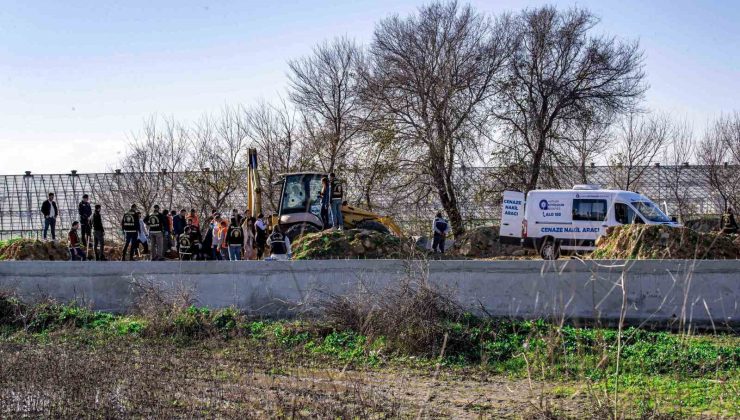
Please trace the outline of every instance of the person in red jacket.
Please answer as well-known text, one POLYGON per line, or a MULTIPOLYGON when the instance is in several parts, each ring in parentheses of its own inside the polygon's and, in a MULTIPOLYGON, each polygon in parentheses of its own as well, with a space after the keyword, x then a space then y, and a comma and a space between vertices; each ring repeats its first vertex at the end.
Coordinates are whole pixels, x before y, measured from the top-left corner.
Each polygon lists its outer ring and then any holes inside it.
POLYGON ((71 261, 80 261, 86 259, 80 248, 80 239, 78 231, 79 225, 80 225, 78 221, 74 221, 70 230, 68 234, 68 247, 71 261))

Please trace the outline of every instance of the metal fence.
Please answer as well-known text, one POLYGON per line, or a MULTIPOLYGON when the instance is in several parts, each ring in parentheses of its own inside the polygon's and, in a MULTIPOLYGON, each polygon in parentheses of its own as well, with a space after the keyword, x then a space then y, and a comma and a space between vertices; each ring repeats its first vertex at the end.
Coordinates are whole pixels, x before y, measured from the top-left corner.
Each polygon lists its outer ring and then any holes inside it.
MULTIPOLYGON (((0 184, 0 239, 23 236, 37 238, 41 235, 44 221, 39 208, 50 192, 54 192, 59 209, 58 231, 68 229, 72 221, 78 218, 77 206, 83 194, 90 194, 92 203, 105 199, 121 201, 121 209, 129 201, 122 185, 132 186, 161 183, 163 176, 172 181, 170 190, 163 197, 162 205, 169 208, 190 208, 186 194, 178 188, 177 180, 187 174, 146 173, 94 173, 82 174, 74 171, 67 174, 45 174, 3 175, 0 184)), ((679 206, 688 207, 692 216, 720 214, 725 205, 708 183, 708 168, 701 166, 651 166, 629 169, 640 174, 630 189, 637 190, 674 213, 679 206)), ((455 177, 456 191, 463 220, 468 227, 499 222, 502 191, 513 187, 506 168, 481 167, 458 168, 455 177)), ((410 233, 427 235, 432 215, 441 208, 434 187, 430 184, 412 194, 392 188, 378 188, 373 190, 373 210, 391 216, 410 233)), ((585 181, 607 188, 618 188, 626 168, 605 166, 586 167, 585 181)), ((551 169, 539 187, 565 188, 584 180, 584 175, 575 168, 557 167, 551 169)), ((224 203, 224 210, 235 208, 244 209, 246 201, 246 172, 243 180, 235 191, 230 193, 224 203)), ((110 231, 117 232, 118 214, 108 214, 105 220, 110 231)), ((349 184, 346 189, 351 201, 360 201, 360 195, 349 184)), ((266 212, 273 210, 266 203, 266 212)), ((420 178, 419 183, 429 183, 420 178)), ((212 172, 208 176, 219 177, 212 172)))

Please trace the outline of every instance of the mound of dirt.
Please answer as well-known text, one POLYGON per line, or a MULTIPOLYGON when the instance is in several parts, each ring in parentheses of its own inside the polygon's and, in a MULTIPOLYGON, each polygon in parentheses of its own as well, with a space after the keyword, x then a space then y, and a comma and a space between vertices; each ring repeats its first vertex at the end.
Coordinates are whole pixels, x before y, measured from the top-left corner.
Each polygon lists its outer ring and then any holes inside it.
POLYGON ((590 259, 740 259, 740 239, 735 235, 723 235, 716 233, 701 233, 685 227, 673 228, 662 225, 625 225, 608 228, 605 235, 599 238, 596 243, 597 249, 590 255, 590 259))
POLYGON ((471 258, 489 258, 505 256, 521 256, 534 255, 533 251, 515 245, 501 244, 499 241, 499 226, 486 226, 472 229, 460 236, 455 238, 455 242, 450 252, 451 255, 461 256, 471 258))
POLYGON ((65 261, 69 259, 69 255, 66 243, 52 242, 45 242, 37 240, 23 239, 15 239, 3 243, 0 247, 0 260, 32 260, 65 261))
POLYGON ((387 259, 404 258, 416 252, 421 253, 426 253, 411 243, 406 243, 397 237, 375 231, 354 229, 340 231, 330 230, 303 235, 292 244, 293 258, 298 260, 327 259, 387 259))

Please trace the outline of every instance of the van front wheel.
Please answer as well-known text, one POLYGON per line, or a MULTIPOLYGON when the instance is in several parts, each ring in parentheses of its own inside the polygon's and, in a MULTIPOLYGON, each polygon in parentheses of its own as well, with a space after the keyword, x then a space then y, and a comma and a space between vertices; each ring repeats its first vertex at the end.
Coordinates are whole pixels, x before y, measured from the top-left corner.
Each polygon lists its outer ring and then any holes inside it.
POLYGON ((543 260, 554 260, 558 259, 560 252, 559 248, 555 242, 553 238, 545 238, 542 243, 540 247, 540 254, 543 260))

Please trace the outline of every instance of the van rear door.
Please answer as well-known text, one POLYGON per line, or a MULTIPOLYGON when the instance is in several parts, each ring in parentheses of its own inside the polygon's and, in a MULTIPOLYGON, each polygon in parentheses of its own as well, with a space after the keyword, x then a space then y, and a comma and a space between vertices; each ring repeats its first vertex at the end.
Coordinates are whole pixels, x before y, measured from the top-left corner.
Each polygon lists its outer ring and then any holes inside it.
POLYGON ((525 203, 525 197, 524 193, 517 191, 504 191, 503 196, 503 201, 501 209, 501 223, 499 236, 502 242, 518 242, 522 235, 522 223, 524 219, 525 203))

